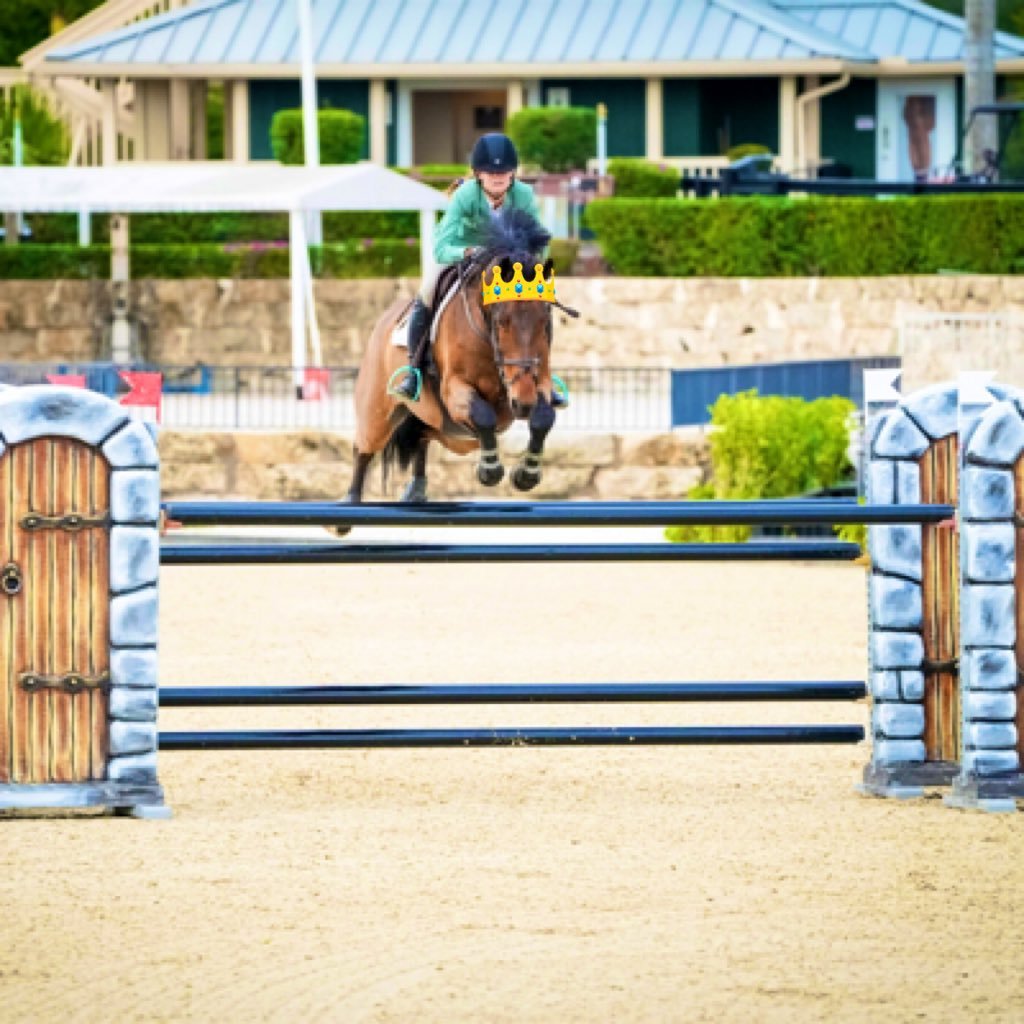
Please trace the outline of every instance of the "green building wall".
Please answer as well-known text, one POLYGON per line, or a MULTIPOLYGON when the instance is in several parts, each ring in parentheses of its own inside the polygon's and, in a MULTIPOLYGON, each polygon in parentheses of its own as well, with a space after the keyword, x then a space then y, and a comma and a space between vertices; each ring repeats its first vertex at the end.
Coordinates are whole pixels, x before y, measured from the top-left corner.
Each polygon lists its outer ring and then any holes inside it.
POLYGON ((838 170, 848 170, 851 176, 861 178, 876 178, 877 86, 874 79, 855 78, 844 89, 821 98, 821 157, 832 159, 837 166, 832 170, 825 168, 823 173, 830 174, 838 170), (857 130, 858 118, 864 119, 861 123, 873 125, 871 129, 857 130))
MULTIPOLYGON (((250 143, 250 160, 273 159, 270 138, 270 127, 273 116, 279 110, 301 107, 301 83, 294 79, 260 79, 249 81, 250 143)), ((318 106, 350 110, 366 118, 368 128, 369 98, 369 83, 365 80, 321 80, 317 82, 318 106)), ((362 158, 369 158, 368 129, 363 143, 362 158)))
POLYGON ((663 134, 665 155, 674 157, 720 155, 732 145, 759 143, 778 152, 779 88, 777 79, 759 77, 739 79, 719 78, 691 79, 665 79, 663 85, 663 134))
POLYGON ((568 88, 571 106, 594 107, 603 102, 608 107, 607 142, 609 157, 643 157, 646 152, 646 82, 642 79, 546 79, 541 82, 542 103, 547 103, 547 90, 551 87, 568 88))

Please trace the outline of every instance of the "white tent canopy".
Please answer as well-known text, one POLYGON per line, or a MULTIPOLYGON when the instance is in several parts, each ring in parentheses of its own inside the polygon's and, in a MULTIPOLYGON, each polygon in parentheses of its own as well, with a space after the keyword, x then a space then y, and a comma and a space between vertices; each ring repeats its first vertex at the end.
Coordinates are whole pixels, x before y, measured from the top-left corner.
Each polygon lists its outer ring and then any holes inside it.
POLYGON ((306 305, 311 312, 310 326, 318 348, 313 308, 304 214, 325 211, 418 211, 420 215, 421 271, 426 272, 432 260, 435 213, 446 208, 447 200, 437 190, 371 163, 314 167, 288 166, 273 163, 233 164, 221 162, 165 164, 136 163, 92 168, 54 167, 0 167, 0 213, 68 213, 283 212, 290 213, 293 363, 297 369, 305 366, 306 305))
POLYGON ((0 167, 0 212, 76 212, 142 213, 251 211, 443 211, 447 201, 439 191, 369 162, 310 168, 269 163, 235 164, 220 162, 191 163, 183 162, 163 164, 136 163, 90 168, 64 167, 0 167))

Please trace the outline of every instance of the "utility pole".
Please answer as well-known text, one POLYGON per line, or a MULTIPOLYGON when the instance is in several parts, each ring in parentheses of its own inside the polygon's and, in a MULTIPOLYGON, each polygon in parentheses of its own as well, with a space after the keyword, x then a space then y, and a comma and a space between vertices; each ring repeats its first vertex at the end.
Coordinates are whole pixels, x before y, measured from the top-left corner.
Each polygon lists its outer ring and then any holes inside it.
MULTIPOLYGON (((969 118, 973 109, 982 104, 992 103, 995 98, 994 37, 996 0, 965 0, 965 117, 969 118)), ((987 150, 994 153, 998 151, 998 117, 991 115, 981 115, 972 122, 966 147, 969 173, 977 173, 984 169, 988 162, 985 156, 987 150)))

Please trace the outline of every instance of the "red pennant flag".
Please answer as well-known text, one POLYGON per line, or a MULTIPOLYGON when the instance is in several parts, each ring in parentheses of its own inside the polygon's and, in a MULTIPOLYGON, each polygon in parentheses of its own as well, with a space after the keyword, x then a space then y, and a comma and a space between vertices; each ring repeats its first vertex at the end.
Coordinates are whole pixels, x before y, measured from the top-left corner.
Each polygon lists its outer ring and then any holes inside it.
POLYGON ((162 375, 158 373, 135 371, 121 371, 119 375, 123 381, 129 385, 131 390, 119 400, 122 406, 140 406, 154 409, 156 422, 160 423, 161 413, 162 387, 162 375))
POLYGON ((52 385, 86 389, 86 376, 83 374, 48 374, 46 377, 48 383, 52 385))
POLYGON ((330 370, 321 368, 306 368, 304 371, 302 393, 303 400, 317 401, 329 398, 329 384, 330 370))

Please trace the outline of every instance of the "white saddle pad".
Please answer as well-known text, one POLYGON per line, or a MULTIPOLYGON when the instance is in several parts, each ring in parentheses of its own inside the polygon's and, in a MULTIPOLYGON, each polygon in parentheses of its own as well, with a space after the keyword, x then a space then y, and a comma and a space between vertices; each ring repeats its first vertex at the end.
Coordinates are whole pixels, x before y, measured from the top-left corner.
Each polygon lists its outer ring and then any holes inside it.
MULTIPOLYGON (((442 314, 458 292, 458 280, 456 279, 454 285, 443 297, 431 322, 430 331, 430 342, 432 346, 435 341, 437 329, 442 314)), ((391 344, 406 350, 408 346, 408 315, 394 328, 391 337, 391 344)))

